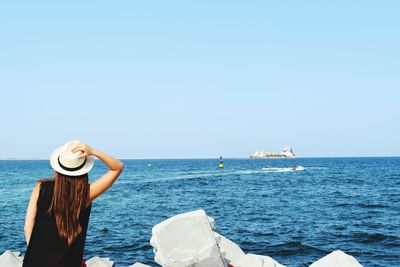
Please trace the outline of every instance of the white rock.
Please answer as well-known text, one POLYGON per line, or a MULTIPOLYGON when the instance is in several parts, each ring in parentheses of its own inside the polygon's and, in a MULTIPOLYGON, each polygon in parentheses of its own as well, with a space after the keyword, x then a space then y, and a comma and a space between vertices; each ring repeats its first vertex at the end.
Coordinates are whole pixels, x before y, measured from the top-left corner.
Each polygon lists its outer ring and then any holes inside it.
POLYGON ((128 266, 131 267, 150 267, 152 266, 140 263, 135 263, 135 264, 128 266))
POLYGON ((198 210, 192 212, 176 215, 160 223, 153 227, 150 243, 154 248, 155 256, 155 261, 162 266, 167 267, 184 267, 188 266, 195 267, 224 267, 223 260, 218 246, 211 228, 209 219, 204 210, 198 210))
POLYGON ((252 254, 246 254, 245 256, 241 258, 237 266, 238 267, 285 267, 285 266, 280 264, 276 261, 270 257, 252 254))
POLYGON ((113 267, 115 263, 108 258, 101 258, 97 256, 93 257, 87 261, 86 262, 87 267, 113 267))
POLYGON ((226 261, 232 265, 237 266, 241 258, 245 256, 245 254, 237 244, 225 237, 215 232, 214 233, 214 234, 220 248, 221 253, 223 257, 226 261))
POLYGON ((215 228, 215 219, 209 216, 207 216, 208 218, 209 223, 212 229, 214 230, 215 228))
POLYGON ((24 256, 22 256, 20 252, 12 252, 12 254, 16 257, 22 262, 23 262, 24 256))
POLYGON ((335 251, 322 258, 310 265, 310 267, 362 267, 362 265, 352 256, 347 254, 342 251, 338 250, 335 251))
POLYGON ((8 250, 7 250, 1 255, 0 256, 0 267, 22 267, 23 261, 22 257, 21 257, 19 252, 12 252, 8 250))

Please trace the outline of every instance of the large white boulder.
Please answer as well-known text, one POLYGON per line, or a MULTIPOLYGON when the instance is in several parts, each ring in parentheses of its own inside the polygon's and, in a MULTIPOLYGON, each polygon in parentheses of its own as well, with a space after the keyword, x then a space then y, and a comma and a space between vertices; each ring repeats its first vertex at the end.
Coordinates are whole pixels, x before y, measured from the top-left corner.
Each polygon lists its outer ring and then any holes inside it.
POLYGON ((10 250, 6 250, 1 256, 0 254, 0 267, 22 267, 23 262, 23 258, 21 257, 19 252, 11 252, 10 250))
POLYGON ((152 236, 150 242, 154 249, 155 257, 155 261, 163 267, 184 267, 188 266, 195 267, 224 267, 223 260, 212 230, 209 219, 203 209, 174 216, 154 226, 152 230, 152 236))
POLYGON ((103 258, 96 256, 94 257, 93 257, 87 261, 86 262, 87 267, 113 267, 115 263, 108 258, 103 258))
POLYGON ((135 263, 135 264, 128 266, 131 267, 150 267, 152 266, 140 263, 135 263))
POLYGON ((237 244, 225 237, 215 232, 214 231, 215 238, 220 248, 221 253, 226 262, 234 266, 238 265, 239 262, 241 258, 245 256, 245 254, 242 250, 237 244))
POLYGON ((259 255, 253 254, 246 254, 245 256, 241 258, 236 267, 284 267, 286 266, 280 264, 276 261, 270 257, 266 256, 259 255))
POLYGON ((310 265, 310 267, 362 267, 362 265, 352 256, 347 254, 342 251, 338 250, 335 251, 322 258, 310 265))

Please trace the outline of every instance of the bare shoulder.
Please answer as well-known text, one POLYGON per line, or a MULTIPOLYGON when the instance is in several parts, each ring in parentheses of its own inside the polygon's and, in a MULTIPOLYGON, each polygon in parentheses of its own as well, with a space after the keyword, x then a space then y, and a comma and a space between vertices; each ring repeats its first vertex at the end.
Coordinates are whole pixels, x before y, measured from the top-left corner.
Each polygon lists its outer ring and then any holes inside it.
POLYGON ((33 195, 36 197, 38 197, 40 190, 42 187, 44 185, 51 182, 53 180, 49 179, 39 179, 41 180, 37 180, 34 187, 32 194, 33 195))
POLYGON ((48 179, 40 179, 36 181, 36 185, 39 185, 39 187, 43 185, 48 184, 54 182, 54 179, 50 178, 48 179))
POLYGON ((39 194, 40 190, 41 187, 43 182, 40 180, 38 181, 37 181, 33 190, 32 195, 36 197, 37 198, 39 194))

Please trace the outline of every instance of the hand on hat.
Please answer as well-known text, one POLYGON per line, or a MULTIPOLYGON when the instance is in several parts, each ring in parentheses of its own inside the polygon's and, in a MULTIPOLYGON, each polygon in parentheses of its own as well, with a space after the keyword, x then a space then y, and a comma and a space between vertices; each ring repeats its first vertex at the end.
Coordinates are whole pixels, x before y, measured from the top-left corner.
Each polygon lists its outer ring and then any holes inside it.
POLYGON ((72 150, 73 153, 80 152, 81 152, 81 155, 78 157, 81 158, 93 155, 94 153, 94 149, 88 145, 86 144, 80 143, 76 145, 72 150))

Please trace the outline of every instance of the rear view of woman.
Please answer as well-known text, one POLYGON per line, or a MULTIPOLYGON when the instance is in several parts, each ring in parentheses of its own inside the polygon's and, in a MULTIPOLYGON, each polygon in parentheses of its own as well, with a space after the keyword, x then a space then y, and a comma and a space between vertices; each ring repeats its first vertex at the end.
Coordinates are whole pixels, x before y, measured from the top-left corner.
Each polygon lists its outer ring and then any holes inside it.
POLYGON ((24 230, 28 247, 24 259, 23 267, 82 267, 83 251, 92 202, 99 196, 112 186, 123 170, 123 164, 118 160, 108 155, 78 141, 70 141, 53 152, 50 159, 50 163, 55 172, 53 179, 38 181, 33 191, 27 211, 24 230), (94 165, 94 156, 105 163, 109 170, 106 174, 91 184, 88 183, 88 173, 94 165))

